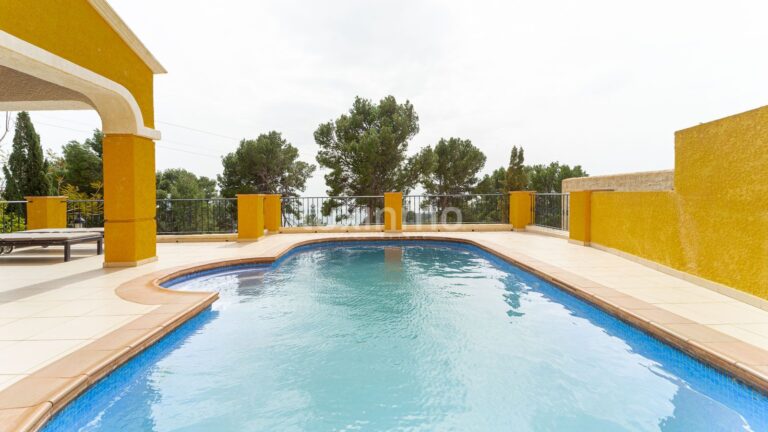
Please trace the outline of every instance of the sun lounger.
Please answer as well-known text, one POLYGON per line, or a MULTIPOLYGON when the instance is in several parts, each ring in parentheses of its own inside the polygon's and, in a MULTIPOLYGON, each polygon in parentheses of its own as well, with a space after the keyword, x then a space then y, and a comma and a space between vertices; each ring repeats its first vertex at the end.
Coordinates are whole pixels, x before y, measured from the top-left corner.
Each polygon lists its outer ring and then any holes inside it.
POLYGON ((95 227, 93 228, 49 228, 21 231, 27 233, 100 233, 104 234, 104 228, 95 227))
POLYGON ((64 246, 64 262, 70 261, 71 257, 71 245, 83 243, 96 242, 97 246, 97 254, 101 256, 103 248, 103 233, 93 232, 27 232, 29 231, 6 234, 0 234, 0 248, 4 249, 25 246, 64 246))

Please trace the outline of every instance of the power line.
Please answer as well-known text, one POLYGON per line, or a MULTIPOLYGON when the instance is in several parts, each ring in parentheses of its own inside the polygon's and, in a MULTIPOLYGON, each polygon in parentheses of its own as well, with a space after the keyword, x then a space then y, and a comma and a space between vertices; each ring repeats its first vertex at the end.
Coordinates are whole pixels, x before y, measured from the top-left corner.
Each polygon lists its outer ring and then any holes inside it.
MULTIPOLYGON (((240 139, 218 133, 179 124, 161 121, 157 121, 156 123, 167 125, 173 127, 180 128, 200 133, 227 139, 233 140, 239 143, 240 139)), ((62 121, 70 123, 75 123, 87 126, 91 126, 94 124, 91 123, 61 118, 48 115, 49 114, 41 114, 37 113, 34 113, 36 117, 38 116, 58 121, 62 121)), ((38 122, 38 123, 45 124, 45 123, 38 122)), ((57 126, 53 125, 55 127, 61 127, 57 126)))
POLYGON ((36 123, 52 127, 69 130, 79 132, 91 133, 93 131, 87 131, 85 130, 72 128, 48 123, 42 122, 37 121, 36 123))
MULTIPOLYGON (((212 132, 202 130, 181 125, 162 122, 157 122, 160 123, 193 131, 200 133, 216 136, 233 140, 239 142, 239 139, 234 138, 212 132)), ((88 126, 92 126, 92 123, 64 119, 47 115, 36 114, 36 116, 40 116, 54 120, 75 123, 88 126)), ((59 128, 82 132, 90 132, 87 131, 65 127, 37 121, 37 123, 59 128)), ((174 142, 163 137, 162 142, 174 142)), ((181 145, 195 146, 195 143, 187 143, 181 145)), ((221 143, 212 143, 216 145, 226 145, 221 143)))
POLYGON ((232 140, 239 142, 240 139, 224 135, 214 132, 207 131, 200 129, 172 123, 160 121, 157 121, 157 123, 179 128, 185 129, 196 132, 205 134, 219 137, 232 140))
MULTIPOLYGON (((159 142, 155 145, 163 149, 191 154, 213 158, 219 158, 220 156, 208 153, 202 153, 189 150, 175 148, 167 145, 161 142, 159 142)), ((91 132, 85 130, 72 128, 38 121, 37 123, 42 125, 64 129, 79 132, 84 132, 86 133, 91 132)), ((169 143, 174 143, 178 145, 186 145, 181 143, 177 143, 173 141, 166 141, 169 143)))
POLYGON ((174 148, 165 146, 158 143, 159 144, 155 144, 162 149, 186 153, 196 155, 202 156, 210 158, 217 158, 217 156, 210 154, 201 153, 187 150, 179 149, 174 148))

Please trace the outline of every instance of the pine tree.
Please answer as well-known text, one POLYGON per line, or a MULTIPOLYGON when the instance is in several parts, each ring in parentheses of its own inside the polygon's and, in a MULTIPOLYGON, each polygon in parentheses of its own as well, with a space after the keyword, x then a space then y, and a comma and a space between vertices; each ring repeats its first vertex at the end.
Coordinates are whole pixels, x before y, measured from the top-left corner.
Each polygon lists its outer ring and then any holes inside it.
POLYGON ((4 194, 5 200, 22 200, 26 196, 44 196, 50 194, 50 184, 47 174, 47 167, 39 137, 35 130, 28 113, 20 111, 16 120, 12 151, 6 164, 3 168, 3 172, 6 182, 6 188, 4 194))
POLYGON ((524 164, 524 151, 522 147, 513 146, 511 153, 509 165, 507 171, 506 181, 508 190, 513 191, 525 190, 528 185, 528 180, 526 170, 524 164))

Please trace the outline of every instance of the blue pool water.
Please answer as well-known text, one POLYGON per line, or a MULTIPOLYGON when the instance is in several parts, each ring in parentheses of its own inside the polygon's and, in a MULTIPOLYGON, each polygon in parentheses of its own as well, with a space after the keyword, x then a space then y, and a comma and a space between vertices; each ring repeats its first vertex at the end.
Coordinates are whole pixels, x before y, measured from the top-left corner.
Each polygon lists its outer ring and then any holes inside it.
POLYGON ((221 298, 214 305, 96 385, 57 415, 44 431, 503 431, 768 431, 768 399, 674 349, 525 272, 475 248, 433 242, 308 246, 271 266, 235 268, 186 278, 174 284, 174 289, 219 291, 221 298))

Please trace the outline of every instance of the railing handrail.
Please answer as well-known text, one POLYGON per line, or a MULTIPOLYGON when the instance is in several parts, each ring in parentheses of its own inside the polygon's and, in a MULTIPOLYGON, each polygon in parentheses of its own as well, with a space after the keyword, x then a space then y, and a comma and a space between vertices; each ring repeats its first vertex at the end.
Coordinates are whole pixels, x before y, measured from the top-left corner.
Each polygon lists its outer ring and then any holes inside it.
POLYGON ((156 201, 214 201, 218 200, 223 201, 236 201, 238 198, 217 197, 212 198, 156 198, 156 201))
POLYGON ((23 201, 0 201, 0 204, 25 204, 28 202, 25 200, 21 200, 23 201))
POLYGON ((361 195, 357 196, 286 196, 280 197, 283 199, 346 199, 369 198, 384 198, 384 195, 361 195))
POLYGON ((565 231, 569 231, 569 212, 570 198, 568 193, 548 192, 550 193, 535 193, 531 203, 531 224, 533 225, 556 229, 565 231))
MULTIPOLYGON (((218 201, 216 200, 225 201, 236 201, 238 198, 217 197, 213 198, 156 198, 156 201, 218 201)), ((67 200, 68 203, 87 203, 104 202, 104 199, 86 199, 82 200, 67 200)))
POLYGON ((501 193, 466 193, 464 194, 429 194, 409 195, 405 195, 404 198, 407 197, 465 197, 488 196, 504 196, 507 194, 501 193))

